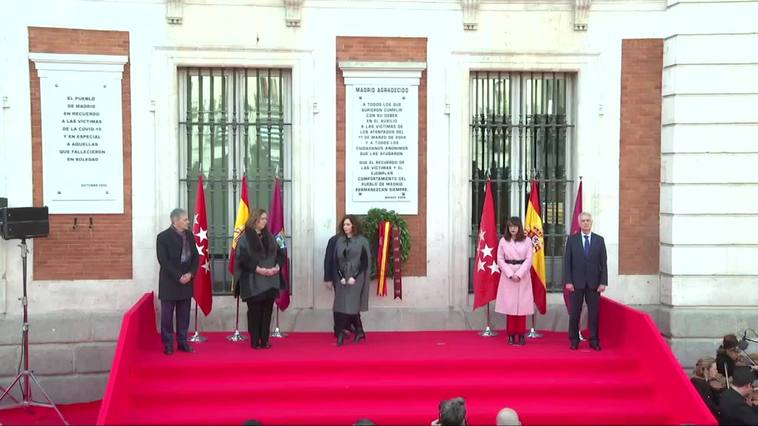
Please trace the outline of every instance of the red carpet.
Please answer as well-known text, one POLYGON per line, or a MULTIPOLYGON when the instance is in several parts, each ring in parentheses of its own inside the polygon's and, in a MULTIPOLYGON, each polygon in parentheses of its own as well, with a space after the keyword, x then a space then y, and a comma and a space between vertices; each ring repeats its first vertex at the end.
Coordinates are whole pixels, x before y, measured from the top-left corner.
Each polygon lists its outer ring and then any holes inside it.
POLYGON ((648 316, 604 298, 601 307, 605 327, 601 332, 603 352, 590 351, 584 342, 580 351, 569 351, 566 333, 546 333, 544 338, 529 341, 525 347, 507 346, 505 337, 483 338, 471 331, 429 332, 369 332, 365 342, 337 347, 330 333, 294 333, 284 339, 272 339, 272 350, 251 350, 248 341, 233 344, 224 338, 230 333, 210 333, 208 342, 195 345, 196 353, 163 355, 156 330, 152 294, 146 294, 125 316, 111 376, 98 420, 99 424, 239 424, 248 419, 256 419, 265 424, 351 424, 364 416, 379 424, 428 424, 436 417, 439 400, 459 396, 466 398, 470 424, 493 424, 497 411, 505 405, 517 409, 525 425, 542 424, 716 424, 648 316))
MULTIPOLYGON (((53 409, 33 407, 35 408, 17 408, 5 411, 0 411, 0 423, 5 426, 16 425, 62 425, 60 419, 53 409)), ((100 405, 100 401, 93 402, 63 405, 58 405, 59 409, 68 423, 72 425, 90 425, 95 423, 100 405)))

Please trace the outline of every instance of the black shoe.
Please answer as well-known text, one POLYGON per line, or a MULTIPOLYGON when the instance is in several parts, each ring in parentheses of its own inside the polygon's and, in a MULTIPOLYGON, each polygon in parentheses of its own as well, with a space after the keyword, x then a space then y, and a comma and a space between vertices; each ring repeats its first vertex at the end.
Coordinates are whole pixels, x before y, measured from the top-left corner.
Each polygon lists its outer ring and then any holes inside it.
POLYGON ((178 350, 184 352, 190 353, 194 352, 194 349, 188 343, 184 342, 185 343, 180 343, 178 346, 178 350))
POLYGON ((354 338, 354 343, 358 343, 363 340, 365 340, 365 333, 361 330, 362 331, 357 331, 354 338))
POLYGON ((271 348, 271 344, 268 342, 260 342, 262 343, 258 346, 261 348, 265 349, 269 349, 271 348))
POLYGON ((172 355, 174 352, 173 344, 171 345, 164 345, 164 349, 163 353, 167 355, 172 355))
POLYGON ((513 345, 515 342, 515 335, 509 335, 508 338, 508 343, 509 345, 513 345))
POLYGON ((342 346, 344 342, 344 333, 340 333, 337 338, 337 346, 342 346))
POLYGON ((521 346, 524 346, 526 342, 526 339, 524 334, 521 334, 519 338, 519 342, 517 343, 521 346))
POLYGON ((579 342, 571 342, 570 347, 571 350, 577 350, 579 346, 579 342))
POLYGON ((600 342, 590 343, 591 350, 592 349, 596 351, 601 351, 602 349, 599 343, 600 342))
POLYGON ((261 348, 261 346, 259 342, 254 342, 256 343, 251 343, 251 347, 256 350, 261 348))

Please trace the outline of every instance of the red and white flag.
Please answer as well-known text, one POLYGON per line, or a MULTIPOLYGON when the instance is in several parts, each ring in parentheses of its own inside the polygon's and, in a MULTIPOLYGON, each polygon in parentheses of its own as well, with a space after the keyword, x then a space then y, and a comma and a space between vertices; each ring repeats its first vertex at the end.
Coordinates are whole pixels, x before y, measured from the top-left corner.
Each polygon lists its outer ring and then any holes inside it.
POLYGON ((495 212, 490 180, 487 180, 486 191, 482 214, 480 223, 474 273, 474 309, 481 307, 496 299, 500 275, 500 272, 496 262, 498 243, 498 237, 496 229, 495 212))
POLYGON ((199 255, 199 259, 198 268, 195 274, 194 283, 194 297, 198 306, 201 308, 205 316, 208 316, 212 308, 212 283, 210 270, 209 249, 208 230, 205 198, 203 184, 203 177, 201 174, 199 178, 193 225, 192 230, 197 251, 199 255))

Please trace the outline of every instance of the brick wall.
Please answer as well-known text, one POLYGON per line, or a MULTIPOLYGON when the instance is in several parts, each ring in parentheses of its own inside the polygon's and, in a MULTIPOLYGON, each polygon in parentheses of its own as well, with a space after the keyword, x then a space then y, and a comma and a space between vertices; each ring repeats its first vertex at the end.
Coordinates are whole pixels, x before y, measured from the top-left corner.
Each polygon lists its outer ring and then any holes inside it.
MULTIPOLYGON (((131 155, 130 65, 127 61, 124 67, 122 83, 122 96, 124 213, 107 215, 65 214, 50 216, 50 234, 48 238, 34 239, 33 275, 36 280, 112 279, 132 279, 132 218, 131 155), (73 230, 74 218, 78 218, 78 228, 73 230), (94 226, 89 227, 90 217, 94 226)), ((129 32, 29 27, 29 52, 38 53, 129 55, 129 32)), ((40 82, 33 62, 29 61, 30 73, 33 177, 33 202, 35 206, 43 206, 43 190, 40 97, 40 82)))
POLYGON ((619 274, 657 274, 659 270, 659 244, 660 240, 659 221, 660 206, 661 104, 663 49, 663 39, 627 39, 622 41, 620 152, 619 266, 619 274))
MULTIPOLYGON (((418 216, 403 216, 407 222, 412 242, 412 252, 403 269, 403 276, 426 276, 427 251, 426 250, 427 233, 426 222, 426 183, 427 159, 426 155, 427 105, 427 82, 426 71, 423 70, 418 91, 419 96, 418 105, 418 154, 418 216)), ((336 46, 336 61, 368 61, 427 62, 427 38, 377 37, 337 37, 336 46)), ((336 147, 337 168, 336 172, 337 192, 337 223, 345 213, 345 110, 346 94, 343 76, 337 64, 336 87, 336 132, 337 136, 336 147)))

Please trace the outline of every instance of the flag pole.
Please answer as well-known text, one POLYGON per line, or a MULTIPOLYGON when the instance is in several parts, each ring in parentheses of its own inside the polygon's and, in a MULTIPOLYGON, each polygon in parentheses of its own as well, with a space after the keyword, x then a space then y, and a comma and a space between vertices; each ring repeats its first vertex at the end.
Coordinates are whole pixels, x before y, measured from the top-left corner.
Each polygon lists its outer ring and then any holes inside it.
POLYGON ((239 295, 236 299, 236 314, 235 329, 232 335, 227 336, 227 340, 235 342, 240 342, 246 340, 244 336, 240 334, 239 329, 239 295))
POLYGON ((271 333, 271 337, 276 338, 282 338, 287 337, 287 333, 280 331, 279 322, 279 312, 278 305, 276 311, 275 324, 275 328, 273 332, 271 333))
POLYGON ((188 341, 198 343, 207 341, 207 338, 206 338, 199 333, 198 328, 198 305, 196 299, 195 301, 195 305, 194 328, 194 332, 193 336, 188 339, 188 341))
POLYGON ((486 308, 486 325, 485 329, 481 332, 479 334, 480 336, 485 337, 494 337, 498 335, 498 333, 491 329, 490 318, 490 304, 488 301, 486 308))
POLYGON ((539 338, 543 337, 543 335, 536 331, 535 327, 534 326, 536 322, 536 315, 534 312, 531 316, 532 322, 532 326, 529 333, 528 333, 526 337, 531 338, 539 338))

